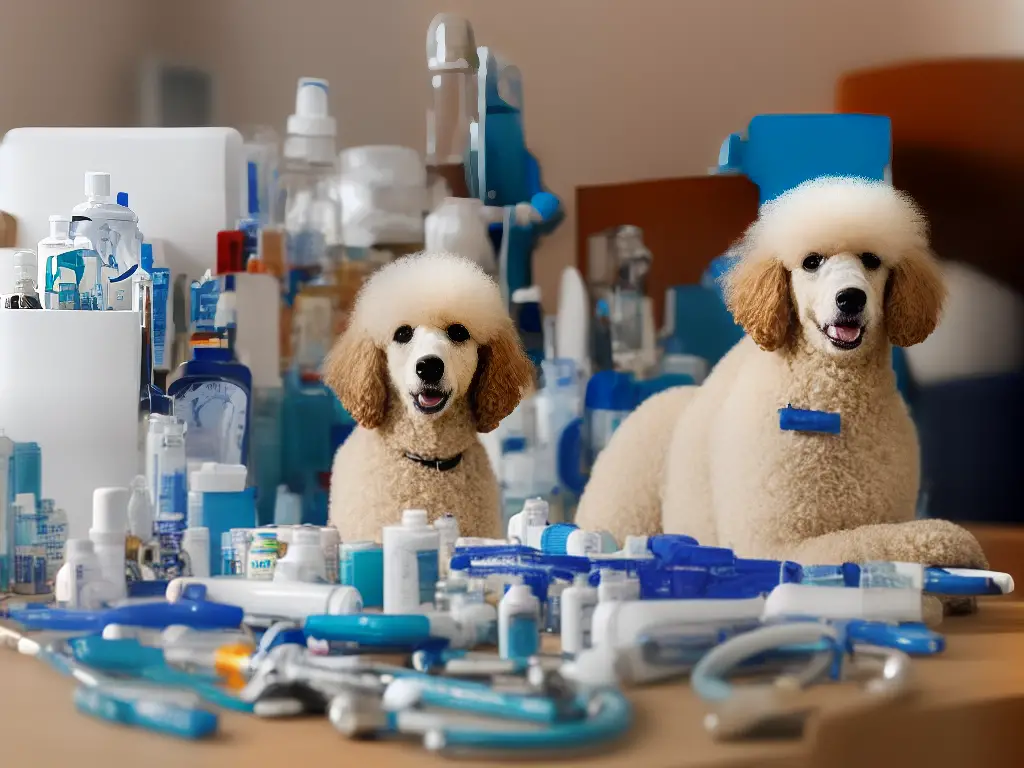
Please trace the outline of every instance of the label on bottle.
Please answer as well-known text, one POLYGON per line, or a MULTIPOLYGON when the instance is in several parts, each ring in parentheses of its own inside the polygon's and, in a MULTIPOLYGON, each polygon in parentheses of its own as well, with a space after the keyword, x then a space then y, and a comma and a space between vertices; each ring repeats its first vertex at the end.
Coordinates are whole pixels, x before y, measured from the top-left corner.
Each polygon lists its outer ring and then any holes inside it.
POLYGON ((432 549, 418 551, 416 555, 419 599, 420 605, 432 603, 439 575, 439 555, 437 550, 432 549))
POLYGON ((257 536, 254 540, 249 553, 246 576, 251 579, 272 580, 278 557, 278 545, 276 539, 266 538, 257 536))
POLYGON ((244 464, 242 449, 245 436, 249 398, 245 388, 231 381, 206 380, 195 382, 174 394, 174 415, 185 422, 189 441, 189 459, 199 461, 207 461, 228 464, 244 464))
POLYGON ((510 617, 507 628, 507 649, 506 658, 517 659, 530 658, 538 653, 540 639, 536 617, 530 613, 510 617))

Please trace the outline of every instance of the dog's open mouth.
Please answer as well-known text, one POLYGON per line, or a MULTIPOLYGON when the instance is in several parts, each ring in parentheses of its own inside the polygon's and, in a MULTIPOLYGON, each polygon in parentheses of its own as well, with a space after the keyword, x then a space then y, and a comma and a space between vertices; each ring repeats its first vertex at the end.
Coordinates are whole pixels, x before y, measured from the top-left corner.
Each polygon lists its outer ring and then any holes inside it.
POLYGON ((850 350, 854 349, 861 344, 864 334, 864 327, 853 324, 831 324, 824 327, 823 332, 832 344, 839 349, 850 350))
POLYGON ((413 400, 416 407, 422 414, 434 414, 439 412, 445 408, 451 393, 433 389, 424 389, 417 394, 413 395, 413 400))

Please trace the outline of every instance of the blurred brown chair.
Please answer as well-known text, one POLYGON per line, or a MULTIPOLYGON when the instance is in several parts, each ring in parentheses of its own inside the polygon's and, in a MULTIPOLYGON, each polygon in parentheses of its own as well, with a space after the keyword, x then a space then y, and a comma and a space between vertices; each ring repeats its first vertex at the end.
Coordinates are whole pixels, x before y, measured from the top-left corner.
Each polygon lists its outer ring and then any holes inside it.
POLYGON ((1018 223, 1024 211, 1024 58, 951 60, 893 65, 848 73, 837 82, 836 111, 889 115, 892 121, 894 185, 910 193, 924 208, 931 222, 933 246, 940 257, 967 263, 1023 292, 1024 286, 1024 229, 1018 223))

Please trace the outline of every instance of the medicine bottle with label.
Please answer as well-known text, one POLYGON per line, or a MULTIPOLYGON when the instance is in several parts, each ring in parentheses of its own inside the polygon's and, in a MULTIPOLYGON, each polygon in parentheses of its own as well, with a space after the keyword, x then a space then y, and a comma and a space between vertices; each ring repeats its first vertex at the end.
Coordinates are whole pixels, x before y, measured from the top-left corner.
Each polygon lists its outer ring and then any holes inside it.
POLYGON ((428 523, 426 510, 404 510, 401 525, 384 526, 383 530, 384 588, 383 608, 385 613, 405 614, 422 612, 432 610, 435 589, 439 576, 439 532, 428 523))

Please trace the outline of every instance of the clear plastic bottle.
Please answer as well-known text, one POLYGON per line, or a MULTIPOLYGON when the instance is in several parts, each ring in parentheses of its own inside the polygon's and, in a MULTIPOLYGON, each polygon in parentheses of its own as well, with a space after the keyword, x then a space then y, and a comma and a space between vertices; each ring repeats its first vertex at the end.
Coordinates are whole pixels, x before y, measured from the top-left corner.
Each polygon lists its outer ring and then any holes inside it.
POLYGON ((432 188, 442 180, 447 188, 439 195, 466 198, 473 196, 467 180, 472 136, 478 122, 477 77, 479 62, 473 29, 467 20, 458 15, 443 13, 434 17, 428 30, 426 48, 431 90, 431 100, 427 115, 427 141, 426 164, 428 171, 428 185, 432 188))
POLYGON ((336 121, 329 113, 328 99, 329 87, 327 80, 305 77, 299 79, 296 95, 296 111, 288 119, 282 170, 279 179, 279 203, 278 220, 284 223, 288 268, 302 272, 301 281, 317 283, 330 280, 340 260, 341 242, 341 212, 338 168, 335 147, 336 121))
POLYGON ((185 424, 176 419, 164 425, 161 447, 156 463, 159 482, 159 493, 155 524, 155 531, 160 544, 162 566, 166 569, 174 570, 178 568, 182 536, 186 526, 187 508, 187 465, 184 440, 185 424))
POLYGON ((15 252, 13 256, 14 274, 14 291, 5 297, 3 303, 3 309, 42 309, 42 305, 39 299, 35 284, 36 274, 36 256, 34 252, 29 250, 20 250, 15 252))
POLYGON ((70 235, 71 220, 65 216, 58 214, 49 217, 50 235, 39 242, 37 246, 37 286, 40 292, 41 302, 46 309, 59 309, 59 293, 61 284, 70 285, 73 281, 76 287, 72 299, 77 299, 77 281, 71 271, 65 268, 57 269, 56 264, 50 265, 48 260, 74 249, 74 242, 70 235), (47 274, 50 269, 54 270, 53 288, 55 292, 51 295, 46 293, 47 274))

